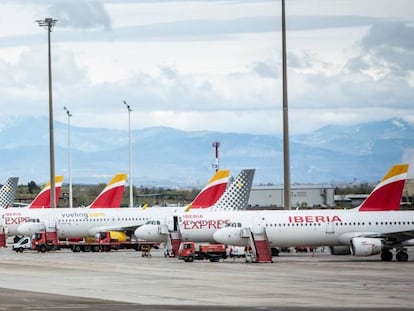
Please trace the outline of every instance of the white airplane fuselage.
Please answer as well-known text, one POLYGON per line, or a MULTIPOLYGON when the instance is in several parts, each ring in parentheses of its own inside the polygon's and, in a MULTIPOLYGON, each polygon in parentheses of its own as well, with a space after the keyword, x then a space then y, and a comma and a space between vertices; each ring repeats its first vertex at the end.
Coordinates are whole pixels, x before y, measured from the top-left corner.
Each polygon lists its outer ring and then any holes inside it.
POLYGON ((261 233, 265 230, 271 247, 310 246, 326 246, 349 245, 352 238, 359 236, 371 236, 376 237, 382 234, 390 234, 402 232, 410 232, 414 235, 414 212, 408 211, 359 212, 355 210, 302 210, 298 211, 236 211, 191 213, 192 222, 189 218, 187 223, 181 223, 180 228, 183 240, 201 242, 224 242, 231 245, 246 245, 246 240, 240 237, 240 228, 250 228, 253 233, 261 233), (223 227, 230 223, 238 223, 238 227, 223 227))
POLYGON ((11 208, 3 210, 1 219, 7 235, 30 235, 46 228, 50 230, 55 228, 58 233, 59 238, 83 237, 92 236, 101 231, 129 228, 133 229, 142 225, 156 216, 164 215, 171 217, 184 211, 185 207, 164 207, 140 208, 60 208, 52 209, 50 208, 44 209, 11 208), (34 219, 38 222, 29 221, 34 219))

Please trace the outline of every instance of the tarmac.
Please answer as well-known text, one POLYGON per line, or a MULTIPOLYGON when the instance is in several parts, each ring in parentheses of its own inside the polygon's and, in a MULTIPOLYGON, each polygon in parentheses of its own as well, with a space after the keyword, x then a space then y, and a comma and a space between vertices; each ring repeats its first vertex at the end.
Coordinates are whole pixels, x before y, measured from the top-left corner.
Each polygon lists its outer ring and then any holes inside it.
POLYGON ((77 309, 102 310, 241 310, 414 310, 414 249, 409 251, 409 262, 381 262, 379 256, 364 257, 342 256, 331 256, 329 252, 301 253, 283 253, 273 259, 274 263, 248 263, 243 259, 229 259, 215 263, 207 261, 184 262, 175 258, 164 258, 163 249, 151 251, 151 257, 142 257, 140 252, 129 250, 104 253, 73 253, 69 250, 41 253, 30 251, 15 253, 9 248, 0 249, 0 310, 72 310, 77 309))

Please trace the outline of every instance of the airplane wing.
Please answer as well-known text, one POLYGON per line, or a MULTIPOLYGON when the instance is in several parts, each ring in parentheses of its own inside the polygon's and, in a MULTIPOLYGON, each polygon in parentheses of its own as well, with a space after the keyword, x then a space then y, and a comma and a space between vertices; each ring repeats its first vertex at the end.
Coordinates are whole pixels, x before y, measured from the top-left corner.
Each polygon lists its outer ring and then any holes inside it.
POLYGON ((364 237, 377 238, 381 238, 385 240, 385 242, 393 244, 398 243, 399 243, 412 239, 414 239, 414 230, 410 230, 408 231, 392 232, 386 233, 370 234, 364 235, 360 235, 364 237))
POLYGON ((403 242, 414 238, 414 230, 409 231, 395 232, 382 234, 383 237, 388 241, 403 242))

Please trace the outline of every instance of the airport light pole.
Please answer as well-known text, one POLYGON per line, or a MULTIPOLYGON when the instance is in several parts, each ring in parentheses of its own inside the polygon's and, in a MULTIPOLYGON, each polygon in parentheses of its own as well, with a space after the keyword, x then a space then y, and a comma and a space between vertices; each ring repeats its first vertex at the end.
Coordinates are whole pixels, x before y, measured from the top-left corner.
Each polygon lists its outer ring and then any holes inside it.
POLYGON ((51 193, 50 204, 52 208, 56 208, 55 174, 54 151, 54 142, 53 119, 53 111, 52 88, 52 81, 51 58, 51 52, 50 35, 52 28, 58 20, 49 17, 42 20, 36 20, 36 21, 40 27, 47 27, 48 35, 48 73, 49 95, 49 121, 50 155, 50 177, 51 193))
POLYGON ((72 208, 73 206, 73 202, 72 183, 71 156, 70 129, 70 117, 72 117, 72 115, 65 105, 64 110, 66 111, 68 122, 68 159, 69 187, 69 207, 72 208))
POLYGON ((131 127, 130 114, 132 110, 130 106, 130 105, 127 104, 125 100, 124 99, 124 104, 126 107, 128 111, 128 123, 129 143, 129 187, 130 189, 129 194, 129 198, 130 204, 129 202, 129 207, 133 207, 133 190, 132 171, 132 155, 131 136, 131 127))
POLYGON ((215 148, 215 164, 213 164, 213 168, 214 166, 216 173, 219 169, 219 152, 220 142, 216 141, 215 140, 212 144, 212 147, 215 148))
POLYGON ((284 201, 285 209, 291 210, 291 199, 290 176, 290 161, 289 140, 288 103, 287 78, 286 48, 286 29, 285 6, 285 0, 281 0, 282 8, 282 72, 283 80, 282 84, 283 92, 283 132, 284 166, 284 201))

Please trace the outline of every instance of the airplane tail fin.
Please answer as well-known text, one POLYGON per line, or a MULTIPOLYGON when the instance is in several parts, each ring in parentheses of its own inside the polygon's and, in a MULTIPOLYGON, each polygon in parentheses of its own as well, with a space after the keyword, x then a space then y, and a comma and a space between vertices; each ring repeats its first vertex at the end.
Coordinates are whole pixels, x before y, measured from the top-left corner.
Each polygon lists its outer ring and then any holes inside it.
MULTIPOLYGON (((50 208, 51 206, 50 202, 51 198, 50 192, 51 190, 51 185, 50 180, 42 189, 38 195, 35 198, 27 207, 30 208, 50 208)), ((56 206, 58 203, 59 197, 62 185, 63 180, 63 176, 55 176, 55 190, 56 206)))
POLYGON ((123 194, 125 187, 127 176, 127 174, 121 173, 115 175, 102 191, 97 197, 87 208, 119 208, 121 204, 123 194))
POLYGON ((207 184, 200 192, 192 202, 187 209, 207 208, 213 206, 221 196, 222 196, 226 189, 230 173, 230 170, 218 170, 215 174, 209 181, 207 184))
POLYGON ((249 198, 253 182, 254 175, 255 171, 254 169, 243 169, 239 174, 232 182, 217 202, 211 209, 217 211, 234 210, 241 210, 247 208, 249 198))
POLYGON ((399 210, 402 194, 407 176, 409 164, 397 164, 391 167, 391 168, 361 205, 355 209, 359 211, 382 211, 399 210))
POLYGON ((6 208, 13 205, 13 203, 15 196, 17 188, 18 182, 18 177, 10 177, 1 188, 0 191, 0 207, 2 208, 6 208))

